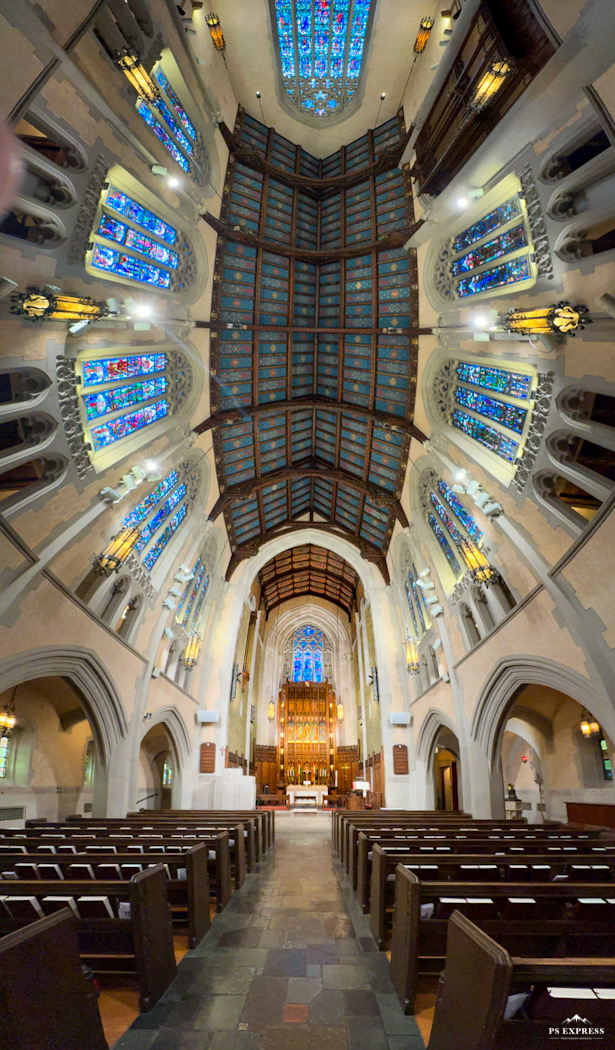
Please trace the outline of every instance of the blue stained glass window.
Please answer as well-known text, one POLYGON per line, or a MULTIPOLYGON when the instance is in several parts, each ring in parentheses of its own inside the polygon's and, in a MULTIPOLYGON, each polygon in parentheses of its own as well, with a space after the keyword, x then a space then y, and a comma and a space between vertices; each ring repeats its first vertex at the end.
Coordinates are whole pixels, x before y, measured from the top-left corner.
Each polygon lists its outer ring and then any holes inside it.
POLYGON ((157 421, 167 415, 169 408, 167 400, 160 400, 109 422, 92 427, 90 431, 94 449, 99 450, 157 421))
POLYGON ((480 419, 476 418, 461 410, 455 408, 452 419, 453 425, 480 443, 485 447, 510 463, 514 462, 517 454, 518 446, 517 442, 509 438, 494 428, 489 426, 480 419))
POLYGON ((148 523, 141 529, 141 536, 136 546, 136 550, 140 552, 149 542, 158 529, 185 495, 186 491, 186 484, 181 484, 178 488, 173 491, 169 497, 148 523))
POLYGON ((179 266, 179 256, 167 246, 159 243, 152 238, 118 221, 107 214, 102 215, 97 232, 98 234, 143 254, 174 269, 179 266))
POLYGON ((430 495, 430 502, 439 515, 441 519, 446 526, 456 544, 460 544, 464 538, 463 535, 435 493, 433 491, 430 495))
POLYGON ((519 434, 523 432, 524 423, 527 413, 526 409, 501 401, 490 396, 464 387, 455 387, 455 399, 457 403, 469 408, 478 413, 497 422, 519 434))
POLYGON ((451 274, 455 276, 474 269, 486 263, 513 252, 527 246, 527 242, 524 225, 521 223, 468 252, 452 263, 451 268, 451 274))
POLYGON ((193 146, 175 120, 169 109, 163 101, 159 100, 155 105, 158 110, 162 114, 182 148, 189 156, 193 156, 193 146))
POLYGON ((151 509, 159 503, 175 486, 179 479, 179 474, 177 470, 174 470, 165 478, 143 499, 137 505, 130 514, 125 517, 122 523, 122 528, 126 528, 131 525, 137 524, 145 519, 148 515, 151 509))
POLYGON ((120 252, 102 245, 96 244, 92 256, 92 265, 97 268, 142 283, 168 288, 171 284, 171 273, 134 256, 120 252))
POLYGON ((177 95, 171 86, 165 74, 159 69, 155 74, 155 79, 164 91, 172 105, 182 125, 194 142, 197 137, 196 130, 187 115, 177 95))
POLYGON ((111 185, 107 194, 105 205, 161 239, 172 245, 177 242, 177 231, 152 212, 116 188, 111 185))
MULTIPOLYGON (((184 624, 188 622, 189 612, 180 615, 184 605, 190 594, 190 600, 192 603, 194 593, 195 593, 193 580, 189 580, 186 584, 178 604, 176 615, 177 622, 184 624)), ((204 571, 204 565, 200 564, 202 559, 198 558, 192 571, 194 579, 198 579, 198 573, 204 571)))
POLYGON ((84 395, 87 419, 95 419, 110 413, 121 410, 164 393, 167 386, 167 381, 165 377, 156 377, 140 383, 84 395))
POLYGON ((294 631, 292 660, 293 666, 293 682, 323 682, 323 675, 322 655, 323 651, 323 632, 310 625, 306 625, 294 631))
POLYGON ((421 626, 422 632, 424 633, 426 629, 425 619, 422 606, 422 596, 419 595, 420 588, 417 587, 416 579, 414 573, 410 571, 409 577, 412 593, 421 626))
POLYGON ((0 740, 0 778, 5 778, 7 773, 8 760, 10 745, 10 738, 6 737, 2 737, 0 740))
POLYGON ((366 35, 372 0, 274 0, 282 77, 286 93, 301 113, 320 118, 334 114, 353 99, 361 73, 366 39, 366 35))
POLYGON ((186 504, 182 504, 171 519, 152 548, 143 559, 143 563, 150 572, 173 535, 184 519, 187 513, 187 509, 186 504))
POLYGON ((416 612, 414 606, 412 588, 408 579, 405 584, 407 599, 409 608, 414 630, 415 637, 419 637, 419 630, 416 612))
POLYGON ((194 620, 197 621, 201 613, 202 609, 209 585, 209 575, 206 575, 203 581, 194 610, 194 620))
POLYGON ((530 257, 526 255, 513 259, 490 268, 472 277, 463 278, 458 282, 457 289, 460 298, 478 294, 482 292, 525 280, 531 278, 530 257))
POLYGON ((438 489, 445 499, 459 520, 461 521, 469 535, 473 537, 477 542, 482 538, 482 533, 476 524, 473 518, 463 505, 456 495, 446 483, 441 478, 438 482, 438 489))
POLYGON ((145 101, 141 99, 137 105, 137 110, 142 117, 158 138, 162 142, 173 157, 186 173, 190 173, 190 163, 156 118, 145 101))
POLYGON ((454 552, 443 530, 431 512, 428 519, 431 527, 437 539, 440 546, 453 570, 457 575, 461 575, 461 568, 454 552))
POLYGON ((167 364, 167 358, 165 354, 151 354, 149 355, 133 355, 126 357, 116 357, 82 362, 83 386, 90 386, 165 371, 167 364))
POLYGON ((505 370, 467 362, 458 362, 456 369, 456 374, 460 380, 483 388, 492 390, 524 400, 528 399, 531 387, 531 377, 525 374, 510 372, 505 370))
POLYGON ((453 241, 453 251, 460 252, 477 242, 494 230, 504 225, 521 214, 520 202, 517 195, 511 198, 475 223, 458 234, 453 241))

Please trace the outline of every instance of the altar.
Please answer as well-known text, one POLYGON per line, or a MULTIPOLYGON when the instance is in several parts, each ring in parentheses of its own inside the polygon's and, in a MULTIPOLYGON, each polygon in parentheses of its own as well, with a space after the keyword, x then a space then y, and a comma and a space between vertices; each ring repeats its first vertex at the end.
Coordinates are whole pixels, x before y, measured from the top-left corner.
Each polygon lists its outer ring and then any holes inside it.
POLYGON ((312 804, 316 804, 319 808, 322 807, 323 798, 327 796, 328 790, 326 785, 313 785, 308 786, 290 785, 286 786, 286 792, 291 808, 296 805, 300 806, 312 804))

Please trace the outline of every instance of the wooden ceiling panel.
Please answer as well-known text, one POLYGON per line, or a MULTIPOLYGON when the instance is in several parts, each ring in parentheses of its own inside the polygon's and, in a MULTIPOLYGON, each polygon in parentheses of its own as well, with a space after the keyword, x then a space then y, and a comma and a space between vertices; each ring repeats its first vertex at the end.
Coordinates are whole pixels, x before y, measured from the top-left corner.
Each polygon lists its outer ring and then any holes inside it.
POLYGON ((259 575, 261 590, 267 613, 276 606, 295 597, 311 595, 324 598, 342 607, 349 616, 356 601, 357 575, 351 566, 337 555, 323 548, 310 544, 296 547, 277 556, 264 566, 259 575))

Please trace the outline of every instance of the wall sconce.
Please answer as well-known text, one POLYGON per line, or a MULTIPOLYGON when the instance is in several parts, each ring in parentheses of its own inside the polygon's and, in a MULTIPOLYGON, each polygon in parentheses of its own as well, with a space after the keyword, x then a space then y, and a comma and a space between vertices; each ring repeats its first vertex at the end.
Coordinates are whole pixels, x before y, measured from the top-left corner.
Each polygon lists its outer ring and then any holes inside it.
POLYGON ((589 715, 585 708, 583 710, 580 725, 581 732, 585 738, 590 738, 601 734, 601 729, 599 723, 589 715))
POLYGON ((378 676, 377 669, 374 665, 371 669, 371 674, 368 679, 372 682, 373 694, 375 702, 379 702, 379 693, 378 676))
POLYGON ((52 319, 57 320, 65 320, 71 323, 78 321, 92 321, 108 316, 111 312, 107 305, 87 297, 77 297, 55 294, 33 286, 27 288, 26 293, 14 293, 11 297, 10 311, 35 322, 52 319))
POLYGON ((215 13, 211 13, 207 17, 206 21, 208 26, 213 44, 215 48, 218 52, 223 54, 226 49, 226 43, 221 29, 219 17, 215 13))
POLYGON ((490 564, 483 551, 467 538, 463 538, 458 545, 460 551, 472 576, 478 581, 484 583, 496 582, 499 577, 499 573, 490 564))
POLYGON ((337 705, 337 719, 338 723, 344 722, 344 704, 340 701, 337 705))
POLYGON ((117 58, 117 64, 124 74, 140 98, 149 103, 157 103, 162 97, 158 86, 142 64, 140 58, 136 52, 127 51, 117 58))
POLYGON ((471 109, 479 111, 486 107, 500 90, 510 75, 514 72, 515 66, 511 59, 498 59, 491 62, 486 72, 482 74, 478 83, 474 89, 472 96, 468 104, 471 109))
POLYGON ((181 659, 186 669, 189 671, 193 670, 197 663, 200 653, 202 642, 202 638, 198 632, 193 632, 189 637, 187 644, 181 659))
POLYGON ((423 53, 427 44, 430 34, 434 24, 434 19, 430 17, 423 17, 420 22, 419 29, 413 47, 413 51, 415 55, 419 55, 423 53))
POLYGON ((405 641, 405 653, 408 673, 412 675, 418 674, 420 670, 418 648, 416 640, 408 636, 405 641))
POLYGON ((95 557, 93 565, 94 572, 100 575, 110 576, 113 572, 118 572, 121 567, 132 552, 141 537, 141 530, 136 526, 130 526, 123 529, 112 538, 103 553, 95 557))
POLYGON ((516 334, 559 334, 563 335, 573 333, 592 321, 584 316, 588 313, 588 308, 581 304, 573 306, 563 300, 550 307, 519 311, 511 310, 506 316, 504 324, 507 331, 516 334))
POLYGON ((273 701, 270 701, 268 705, 268 720, 272 723, 275 719, 275 705, 273 701))

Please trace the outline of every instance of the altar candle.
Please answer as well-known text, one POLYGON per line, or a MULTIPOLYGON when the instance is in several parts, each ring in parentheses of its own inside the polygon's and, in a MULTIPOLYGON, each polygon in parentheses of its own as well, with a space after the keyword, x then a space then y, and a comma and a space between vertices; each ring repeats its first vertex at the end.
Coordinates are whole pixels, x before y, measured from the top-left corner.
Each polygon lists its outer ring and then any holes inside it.
POLYGON ((338 772, 336 768, 335 773, 335 787, 339 786, 338 785, 338 772))

